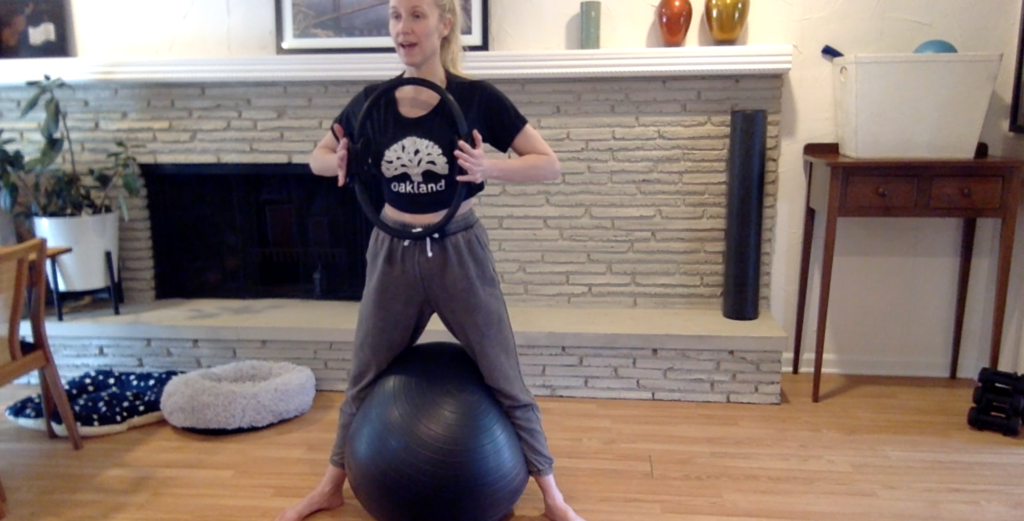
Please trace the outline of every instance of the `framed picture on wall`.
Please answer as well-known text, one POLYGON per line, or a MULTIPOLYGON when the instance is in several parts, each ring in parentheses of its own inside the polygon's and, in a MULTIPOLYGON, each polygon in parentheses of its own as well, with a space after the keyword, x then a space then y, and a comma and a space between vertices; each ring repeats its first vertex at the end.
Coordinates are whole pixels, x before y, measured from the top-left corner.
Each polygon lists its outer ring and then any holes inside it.
MULTIPOLYGON (((357 52, 384 52, 394 48, 389 32, 389 0, 277 0, 278 53, 357 52)), ((461 32, 463 46, 469 50, 487 50, 487 0, 458 0, 461 5, 463 17, 461 32)))
POLYGON ((0 0, 0 58, 25 58, 64 57, 68 56, 68 26, 65 0, 0 0))

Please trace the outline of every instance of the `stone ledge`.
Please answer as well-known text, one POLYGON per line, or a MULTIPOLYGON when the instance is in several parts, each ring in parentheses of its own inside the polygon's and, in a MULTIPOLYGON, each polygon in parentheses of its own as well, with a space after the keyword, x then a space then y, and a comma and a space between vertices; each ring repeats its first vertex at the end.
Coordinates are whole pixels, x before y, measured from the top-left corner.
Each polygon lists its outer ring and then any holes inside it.
MULTIPOLYGON (((47 321, 49 336, 72 337, 171 338, 196 338, 229 340, 352 341, 359 307, 358 302, 290 300, 283 299, 239 300, 198 299, 194 300, 163 300, 143 305, 123 306, 121 316, 114 316, 109 309, 66 314, 63 322, 47 321)), ((625 309, 510 307, 509 313, 519 345, 579 347, 633 347, 657 349, 683 349, 749 351, 784 351, 788 344, 787 335, 767 311, 754 321, 735 321, 724 318, 718 309, 625 309)), ((424 334, 424 341, 453 339, 435 316, 424 334)))

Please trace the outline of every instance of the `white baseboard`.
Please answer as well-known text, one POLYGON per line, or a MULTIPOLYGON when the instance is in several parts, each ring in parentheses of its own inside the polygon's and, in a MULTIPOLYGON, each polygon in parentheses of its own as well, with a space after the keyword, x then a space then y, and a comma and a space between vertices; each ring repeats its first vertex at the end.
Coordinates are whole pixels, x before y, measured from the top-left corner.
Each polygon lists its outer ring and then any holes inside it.
MULTIPOLYGON (((917 377, 948 377, 949 362, 945 360, 891 357, 891 358, 845 356, 841 358, 826 353, 822 361, 822 374, 829 374, 917 377)), ((981 367, 969 360, 961 359, 958 378, 974 378, 981 367)), ((810 374, 813 370, 813 354, 801 357, 801 374, 810 374)), ((791 372, 793 359, 792 352, 783 354, 783 372, 791 372)))

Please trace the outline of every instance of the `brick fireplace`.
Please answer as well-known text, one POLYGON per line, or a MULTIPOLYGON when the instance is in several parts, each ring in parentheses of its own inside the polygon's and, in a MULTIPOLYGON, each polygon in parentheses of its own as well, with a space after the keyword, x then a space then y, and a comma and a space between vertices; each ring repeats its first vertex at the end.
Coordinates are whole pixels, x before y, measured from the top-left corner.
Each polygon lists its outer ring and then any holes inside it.
MULTIPOLYGON (((762 52, 757 49, 724 50, 717 48, 699 52, 653 49, 648 53, 558 53, 533 57, 495 53, 467 66, 469 74, 490 79, 515 102, 559 155, 564 172, 561 181, 541 184, 490 184, 479 200, 478 211, 490 232, 492 248, 509 306, 585 309, 719 308, 722 293, 729 114, 734 109, 765 109, 770 113, 763 231, 761 300, 767 303, 772 232, 774 228, 783 72, 788 68, 788 47, 767 52, 786 59, 785 67, 734 66, 731 60, 762 52)), ((288 63, 273 58, 264 67, 281 66, 283 82, 241 74, 205 72, 206 82, 164 72, 154 79, 140 72, 114 74, 107 80, 82 82, 63 96, 81 164, 100 163, 116 138, 134 145, 142 163, 303 163, 336 114, 373 77, 368 68, 390 74, 394 67, 346 57, 353 73, 324 73, 325 81, 303 76, 325 70, 301 66, 293 56, 288 63)), ((142 304, 155 300, 151 227, 146 194, 131 202, 133 220, 121 225, 122 277, 127 301, 142 304)), ((0 125, 31 141, 37 122, 15 119, 27 89, 17 86, 1 86, 0 91, 0 125)), ((773 362, 782 355, 760 353, 753 365, 773 362)), ((554 355, 549 346, 534 346, 538 355, 554 355)), ((197 62, 188 71, 203 70, 208 64, 197 62)), ((95 75, 108 70, 93 65, 95 75)), ((126 64, 120 71, 136 71, 126 64)))

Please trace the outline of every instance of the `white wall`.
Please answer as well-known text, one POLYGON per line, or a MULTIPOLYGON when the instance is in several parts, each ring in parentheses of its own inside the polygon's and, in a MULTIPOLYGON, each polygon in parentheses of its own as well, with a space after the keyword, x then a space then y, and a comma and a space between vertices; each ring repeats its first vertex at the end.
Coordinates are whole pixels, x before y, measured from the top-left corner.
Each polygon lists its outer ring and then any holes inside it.
MULTIPOLYGON (((834 139, 833 99, 829 87, 831 68, 818 52, 826 42, 848 53, 909 52, 921 41, 939 37, 955 43, 961 51, 1004 53, 1003 64, 982 138, 992 145, 994 153, 1015 153, 1021 140, 1002 130, 1007 128, 1021 2, 1013 1, 962 2, 951 0, 917 0, 800 2, 795 17, 797 28, 790 40, 797 46, 793 71, 789 77, 793 99, 784 107, 778 245, 773 283, 772 310, 791 333, 793 328, 801 228, 801 199, 805 188, 801 171, 800 150, 805 142, 834 139)), ((840 371, 930 375, 942 375, 948 366, 958 263, 960 223, 954 220, 865 219, 840 221, 834 274, 827 350, 837 359, 830 364, 840 371), (872 360, 888 360, 885 368, 873 364, 872 360)), ((994 254, 998 227, 983 219, 979 224, 961 363, 961 376, 972 376, 987 363, 994 287, 994 254)), ((1004 336, 1003 368, 1016 368, 1020 355, 1020 303, 1024 294, 1018 285, 1010 296, 1011 315, 1004 336)), ((1016 275, 1023 266, 1019 245, 1016 275)), ((807 340, 813 339, 813 326, 807 325, 807 340)))
POLYGON ((78 56, 103 58, 170 57, 211 57, 250 56, 274 54, 276 48, 275 1, 271 0, 70 0, 78 56))
MULTIPOLYGON (((795 45, 794 66, 785 85, 779 201, 770 310, 792 336, 794 325, 805 185, 800 151, 806 142, 835 140, 831 64, 819 54, 826 42, 847 53, 909 52, 921 41, 939 37, 950 41, 966 52, 1004 52, 1003 64, 983 134, 995 153, 1024 156, 1022 140, 1006 131, 1021 2, 1014 0, 961 1, 957 0, 752 0, 750 23, 739 43, 787 43, 795 45)), ((834 272, 826 368, 845 372, 942 376, 948 364, 957 271, 960 223, 952 220, 862 220, 841 220, 834 272)), ((157 57, 218 57, 274 54, 276 46, 274 0, 162 0, 156 3, 133 0, 71 0, 79 56, 102 58, 157 57)), ((578 48, 578 2, 574 0, 490 0, 491 49, 522 51, 578 48)), ((960 375, 973 376, 987 361, 994 282, 994 249, 998 228, 983 220, 979 225, 960 375)), ((631 48, 660 46, 654 15, 656 0, 603 0, 602 48, 631 48)), ((1024 346, 1021 339, 1024 286, 1012 283, 1002 368, 1024 371, 1024 346)), ((694 2, 695 17, 685 45, 711 45, 703 20, 703 2, 694 2)), ((1024 266, 1024 222, 1020 224, 1013 279, 1019 281, 1024 266)), ((814 313, 808 313, 807 341, 813 338, 814 313)))

